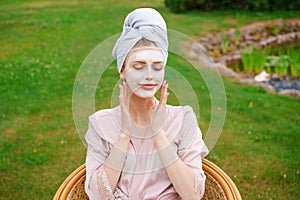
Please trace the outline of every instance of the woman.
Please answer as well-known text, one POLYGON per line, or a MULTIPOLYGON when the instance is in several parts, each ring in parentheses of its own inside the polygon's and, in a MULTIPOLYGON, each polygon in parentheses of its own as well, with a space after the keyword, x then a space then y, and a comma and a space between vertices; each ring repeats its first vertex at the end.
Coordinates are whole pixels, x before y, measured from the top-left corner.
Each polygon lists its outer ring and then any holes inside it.
POLYGON ((119 86, 120 92, 120 106, 110 109, 100 110, 89 117, 89 126, 86 136, 88 147, 86 162, 87 173, 85 186, 86 192, 90 199, 132 199, 136 200, 143 199, 200 199, 204 193, 205 176, 202 169, 202 159, 208 152, 207 148, 202 139, 202 135, 195 116, 190 106, 174 106, 166 105, 168 94, 167 90, 168 86, 164 80, 164 75, 168 52, 167 30, 165 22, 158 12, 149 8, 141 8, 133 11, 125 19, 123 31, 114 48, 113 54, 117 61, 121 79, 123 84, 119 86), (155 94, 161 88, 160 101, 155 99, 155 94))

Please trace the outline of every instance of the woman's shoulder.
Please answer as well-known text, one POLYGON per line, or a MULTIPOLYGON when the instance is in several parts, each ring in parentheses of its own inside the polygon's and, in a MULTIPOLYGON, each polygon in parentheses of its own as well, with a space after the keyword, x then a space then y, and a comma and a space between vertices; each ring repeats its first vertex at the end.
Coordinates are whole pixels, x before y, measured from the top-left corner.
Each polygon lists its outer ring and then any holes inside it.
POLYGON ((103 109, 99 110, 90 115, 89 117, 90 121, 92 119, 99 119, 112 118, 115 112, 118 108, 119 107, 113 107, 115 108, 111 108, 103 109))
POLYGON ((191 106, 178 106, 166 105, 166 113, 167 117, 165 123, 165 130, 171 134, 169 137, 169 139, 171 139, 177 135, 178 134, 183 134, 179 132, 180 129, 181 131, 184 126, 185 128, 185 124, 190 123, 192 123, 188 120, 195 119, 195 115, 191 106))
POLYGON ((192 107, 188 105, 180 106, 166 105, 166 111, 171 114, 180 115, 178 114, 183 115, 190 114, 195 115, 195 114, 192 107))
POLYGON ((95 112, 91 115, 89 116, 89 120, 90 126, 92 126, 96 133, 103 138, 109 142, 112 143, 117 139, 119 131, 119 124, 116 119, 116 116, 115 116, 118 111, 118 107, 113 107, 115 108, 106 109, 102 109, 95 112))

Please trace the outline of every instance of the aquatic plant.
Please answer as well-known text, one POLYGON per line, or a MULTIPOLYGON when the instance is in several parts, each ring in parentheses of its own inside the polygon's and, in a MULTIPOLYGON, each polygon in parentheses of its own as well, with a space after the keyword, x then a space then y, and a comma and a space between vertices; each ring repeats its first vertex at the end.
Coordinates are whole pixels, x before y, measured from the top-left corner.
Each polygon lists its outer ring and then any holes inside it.
POLYGON ((252 57, 254 70, 255 73, 259 73, 264 70, 266 61, 267 59, 267 57, 269 53, 268 49, 264 49, 263 51, 259 51, 255 49, 254 49, 252 53, 252 57))
POLYGON ((279 51, 278 61, 275 63, 275 67, 274 69, 276 74, 283 76, 286 76, 288 74, 289 60, 289 56, 285 55, 286 54, 282 51, 279 51))
POLYGON ((236 26, 235 33, 235 44, 238 45, 239 45, 240 38, 241 36, 241 32, 239 28, 237 27, 239 26, 236 26))
POLYGON ((300 54, 299 50, 291 48, 288 48, 287 53, 287 54, 289 57, 290 72, 293 77, 300 77, 300 54))
POLYGON ((229 36, 227 35, 223 35, 222 38, 222 51, 225 55, 227 53, 227 49, 229 42, 229 36))
POLYGON ((241 57, 242 57, 243 70, 246 72, 250 73, 252 72, 259 73, 265 69, 265 65, 269 52, 267 49, 260 51, 256 49, 251 50, 253 51, 243 53, 241 57))
POLYGON ((242 53, 241 57, 243 66, 243 70, 248 73, 251 73, 253 70, 253 59, 251 53, 252 52, 244 52, 246 53, 242 53))

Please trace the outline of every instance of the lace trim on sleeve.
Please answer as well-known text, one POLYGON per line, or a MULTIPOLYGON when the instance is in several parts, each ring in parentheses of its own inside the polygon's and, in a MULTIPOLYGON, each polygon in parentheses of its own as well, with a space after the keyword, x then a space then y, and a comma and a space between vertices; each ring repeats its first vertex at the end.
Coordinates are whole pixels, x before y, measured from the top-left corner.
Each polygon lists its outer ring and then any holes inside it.
POLYGON ((114 192, 114 199, 117 200, 127 200, 128 198, 128 196, 122 192, 119 188, 116 188, 114 192))
POLYGON ((203 177, 201 173, 198 172, 200 171, 194 170, 195 183, 193 184, 195 184, 194 187, 194 191, 197 195, 198 198, 202 198, 203 194, 204 196, 205 184, 204 186, 205 181, 205 177, 203 177))
POLYGON ((128 199, 127 195, 122 192, 118 187, 115 190, 113 194, 110 185, 108 179, 104 170, 103 165, 99 168, 99 170, 97 176, 97 184, 100 196, 100 199, 111 200, 126 200, 128 199))
POLYGON ((113 196, 111 188, 103 167, 103 164, 99 169, 97 175, 97 186, 99 191, 100 197, 100 199, 105 199, 114 200, 114 196, 113 196))

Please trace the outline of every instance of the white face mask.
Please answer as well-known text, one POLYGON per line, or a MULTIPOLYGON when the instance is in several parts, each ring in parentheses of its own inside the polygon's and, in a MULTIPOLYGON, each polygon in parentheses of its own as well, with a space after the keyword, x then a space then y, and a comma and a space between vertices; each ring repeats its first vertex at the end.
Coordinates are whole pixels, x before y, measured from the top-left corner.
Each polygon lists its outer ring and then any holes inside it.
POLYGON ((125 76, 126 82, 130 90, 136 95, 142 98, 149 98, 153 97, 160 87, 164 79, 164 57, 162 53, 159 48, 153 47, 144 47, 142 48, 137 48, 132 50, 128 55, 126 64, 125 69, 125 76))

